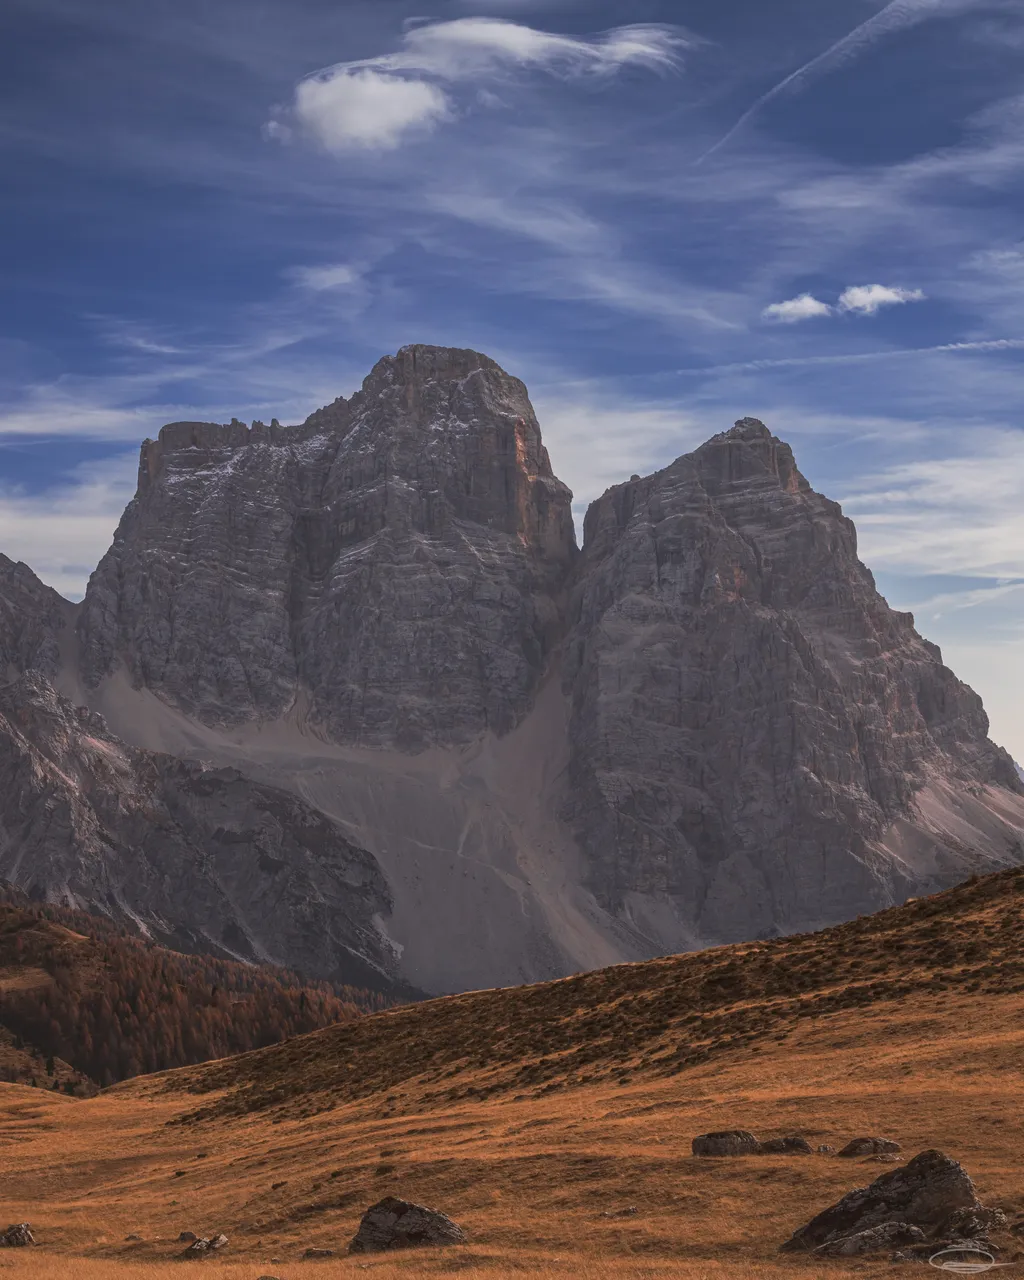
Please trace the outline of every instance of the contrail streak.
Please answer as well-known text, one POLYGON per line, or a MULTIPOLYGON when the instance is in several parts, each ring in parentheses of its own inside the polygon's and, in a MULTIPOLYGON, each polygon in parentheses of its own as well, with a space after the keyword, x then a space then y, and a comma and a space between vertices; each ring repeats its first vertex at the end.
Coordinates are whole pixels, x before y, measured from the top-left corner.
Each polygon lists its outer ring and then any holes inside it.
POLYGON ((779 96, 796 91, 815 77, 855 58, 866 48, 887 35, 914 25, 932 16, 948 15, 975 7, 986 0, 892 0, 885 7, 820 54, 804 64, 758 98, 741 116, 722 138, 700 156, 694 163, 699 164, 722 148, 766 105, 779 96))

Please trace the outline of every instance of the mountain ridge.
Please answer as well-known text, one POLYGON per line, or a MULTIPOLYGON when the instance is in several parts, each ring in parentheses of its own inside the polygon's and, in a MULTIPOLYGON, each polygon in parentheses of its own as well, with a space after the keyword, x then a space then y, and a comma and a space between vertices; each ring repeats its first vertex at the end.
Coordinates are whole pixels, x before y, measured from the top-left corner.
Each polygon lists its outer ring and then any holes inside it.
MULTIPOLYGON (((568 489, 555 478, 525 386, 479 352, 414 346, 381 360, 351 399, 340 398, 298 426, 172 423, 140 451, 140 484, 72 622, 56 627, 42 583, 32 606, 54 684, 74 703, 89 705, 124 744, 239 773, 256 785, 290 792, 348 839, 381 889, 373 909, 354 902, 351 928, 392 957, 389 973, 431 993, 522 982, 714 943, 818 927, 1024 859, 1024 786, 1008 755, 989 741, 981 700, 951 673, 908 616, 889 609, 857 555, 854 525, 800 474, 790 448, 749 417, 651 476, 612 487, 589 507, 582 550, 576 548, 568 489)), ((4 652, 21 653, 9 610, 4 652)))

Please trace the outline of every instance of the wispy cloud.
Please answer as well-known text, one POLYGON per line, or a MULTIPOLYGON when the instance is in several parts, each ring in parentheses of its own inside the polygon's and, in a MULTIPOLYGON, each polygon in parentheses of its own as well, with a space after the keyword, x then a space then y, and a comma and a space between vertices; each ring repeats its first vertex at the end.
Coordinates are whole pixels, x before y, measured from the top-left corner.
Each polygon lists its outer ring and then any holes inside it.
POLYGON ((415 131, 428 131, 455 115, 458 107, 451 90, 459 84, 486 85, 517 73, 533 70, 564 78, 584 76, 606 77, 629 65, 660 73, 676 69, 685 40, 678 30, 664 25, 628 25, 588 39, 547 32, 501 18, 471 17, 432 23, 407 28, 398 51, 372 58, 334 64, 300 81, 289 108, 278 111, 265 127, 269 136, 288 141, 296 127, 332 152, 371 148, 394 149, 415 131))
POLYGON ((857 522, 869 563, 922 574, 946 573, 1000 579, 1024 579, 1024 509, 1019 498, 1024 489, 1024 433, 1012 429, 976 428, 949 432, 940 437, 933 431, 932 449, 943 450, 943 455, 904 462, 861 480, 843 496, 844 506, 857 522))
POLYGON ((125 506, 135 492, 139 456, 136 449, 95 462, 82 464, 69 476, 39 492, 28 494, 13 486, 0 486, 0 550, 13 559, 26 561, 42 580, 71 599, 81 598, 89 575, 108 548, 115 528, 125 506))

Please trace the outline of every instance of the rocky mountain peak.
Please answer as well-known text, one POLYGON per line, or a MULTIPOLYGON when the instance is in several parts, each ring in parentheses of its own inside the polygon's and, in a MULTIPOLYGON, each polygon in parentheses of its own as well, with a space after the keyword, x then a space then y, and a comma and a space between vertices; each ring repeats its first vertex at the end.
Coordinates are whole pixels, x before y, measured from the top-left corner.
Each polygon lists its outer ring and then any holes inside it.
POLYGON ((691 455, 691 460, 706 488, 718 498, 732 488, 748 489, 752 484, 770 489, 777 487, 790 492, 806 491, 811 488, 797 468, 791 448, 772 434, 765 424, 756 418, 744 417, 736 422, 732 429, 713 437, 691 455))
POLYGON ((78 625, 86 684, 93 688, 123 666, 132 681, 210 724, 279 717, 301 700, 328 735, 339 740, 415 746, 470 737, 486 728, 509 729, 525 711, 561 632, 564 593, 576 553, 570 491, 555 478, 525 386, 484 355, 456 349, 412 345, 378 362, 359 392, 312 415, 302 427, 174 422, 143 446, 139 489, 88 589, 78 625))

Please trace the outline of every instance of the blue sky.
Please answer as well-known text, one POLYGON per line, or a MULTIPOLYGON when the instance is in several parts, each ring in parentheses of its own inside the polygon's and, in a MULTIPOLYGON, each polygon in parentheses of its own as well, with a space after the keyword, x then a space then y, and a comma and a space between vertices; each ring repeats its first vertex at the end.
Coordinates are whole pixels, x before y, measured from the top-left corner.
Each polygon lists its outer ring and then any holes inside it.
POLYGON ((792 443, 804 472, 858 521, 863 555, 893 605, 914 610, 921 629, 985 698, 996 738, 1024 760, 1024 12, 1016 0, 442 0, 7 0, 0 15, 0 547, 72 597, 79 594, 134 486, 138 442, 172 417, 295 419, 351 390, 380 355, 413 340, 485 349, 530 385, 557 473, 574 487, 580 508, 609 484, 661 465, 748 413, 792 443))

